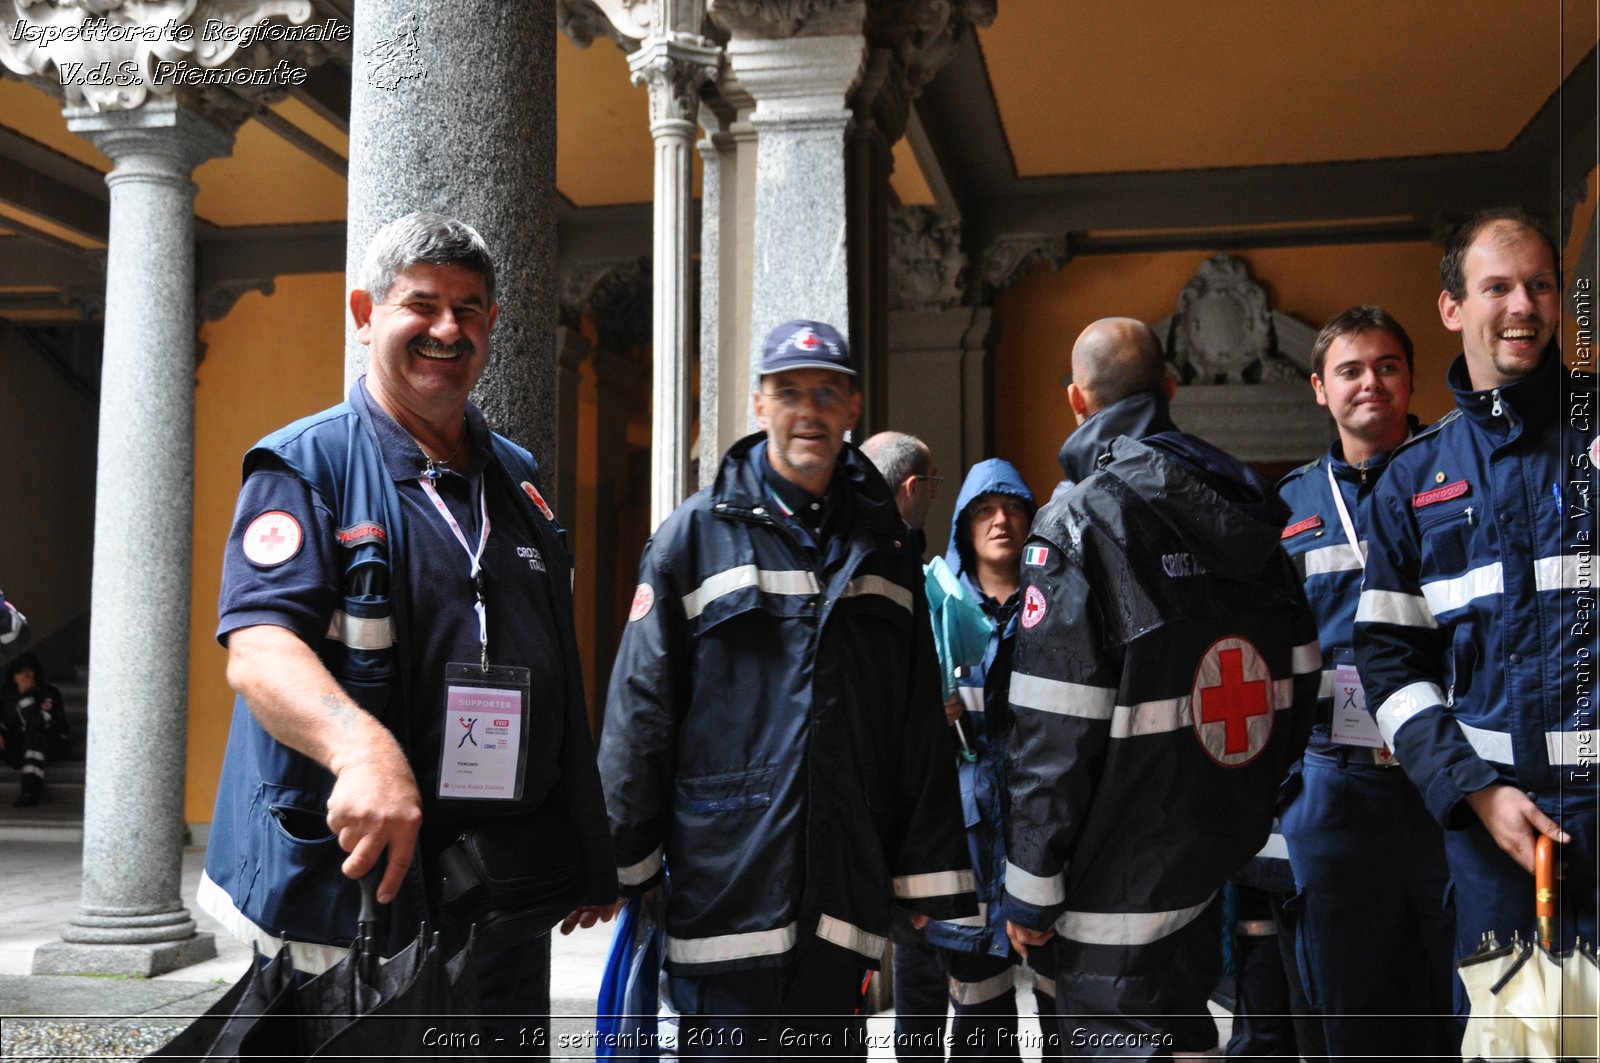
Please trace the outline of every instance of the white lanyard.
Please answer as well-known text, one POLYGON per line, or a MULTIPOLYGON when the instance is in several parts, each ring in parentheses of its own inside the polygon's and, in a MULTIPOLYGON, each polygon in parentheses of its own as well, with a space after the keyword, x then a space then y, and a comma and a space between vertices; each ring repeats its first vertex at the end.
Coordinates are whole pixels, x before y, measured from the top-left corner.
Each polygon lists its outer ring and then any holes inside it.
POLYGON ((482 578, 481 560, 490 532, 490 520, 487 510, 486 493, 480 483, 479 492, 481 520, 479 541, 476 551, 472 549, 458 522, 451 513, 429 477, 419 478, 420 484, 468 556, 475 597, 474 609, 478 619, 482 668, 487 669, 487 615, 484 582, 482 578))
POLYGON ((1336 509, 1349 544, 1364 570, 1365 553, 1360 544, 1353 523, 1334 476, 1330 461, 1326 468, 1330 489, 1336 509))

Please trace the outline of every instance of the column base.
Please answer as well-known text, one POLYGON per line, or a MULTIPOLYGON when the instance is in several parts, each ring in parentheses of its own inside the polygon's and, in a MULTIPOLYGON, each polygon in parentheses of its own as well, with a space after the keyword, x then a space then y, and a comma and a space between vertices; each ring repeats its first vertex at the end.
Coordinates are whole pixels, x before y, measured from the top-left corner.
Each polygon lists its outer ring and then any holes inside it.
POLYGON ((60 941, 42 945, 34 953, 32 973, 36 975, 115 975, 150 978, 215 958, 217 954, 214 934, 203 931, 183 940, 143 944, 89 944, 60 941))

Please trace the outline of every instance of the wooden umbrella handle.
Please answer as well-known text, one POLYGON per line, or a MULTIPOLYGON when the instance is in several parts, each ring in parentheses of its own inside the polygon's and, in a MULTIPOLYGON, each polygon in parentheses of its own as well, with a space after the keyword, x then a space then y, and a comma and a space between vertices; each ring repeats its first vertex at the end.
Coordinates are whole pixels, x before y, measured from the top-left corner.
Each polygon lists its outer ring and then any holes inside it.
POLYGON ((1555 842, 1547 836, 1541 835, 1536 839, 1535 864, 1535 910, 1539 940, 1548 949, 1553 947, 1556 900, 1555 851, 1555 842))

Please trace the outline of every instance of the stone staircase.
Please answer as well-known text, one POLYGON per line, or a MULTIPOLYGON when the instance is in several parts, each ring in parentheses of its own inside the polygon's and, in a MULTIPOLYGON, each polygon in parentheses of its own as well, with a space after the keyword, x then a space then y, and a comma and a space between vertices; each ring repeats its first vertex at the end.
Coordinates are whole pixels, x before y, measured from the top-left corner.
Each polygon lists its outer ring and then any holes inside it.
POLYGON ((16 808, 13 804, 20 792, 20 773, 0 764, 0 841, 50 841, 81 842, 83 834, 85 772, 84 752, 87 727, 86 708, 86 685, 79 682, 55 683, 61 692, 73 728, 66 757, 48 764, 45 790, 40 804, 27 808, 16 808))

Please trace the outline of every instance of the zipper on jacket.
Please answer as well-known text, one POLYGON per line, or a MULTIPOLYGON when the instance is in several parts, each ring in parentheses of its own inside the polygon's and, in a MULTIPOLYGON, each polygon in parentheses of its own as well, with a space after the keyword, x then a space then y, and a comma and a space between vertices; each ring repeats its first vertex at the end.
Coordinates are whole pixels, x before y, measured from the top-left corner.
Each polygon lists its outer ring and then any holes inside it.
POLYGON ((1491 394, 1492 400, 1491 415, 1495 417, 1499 417, 1503 415, 1503 410, 1500 395, 1500 389, 1497 387, 1492 390, 1491 394))
POLYGON ((1358 467, 1360 475, 1360 485, 1364 487, 1367 483, 1368 465, 1369 459, 1361 462, 1358 467))

